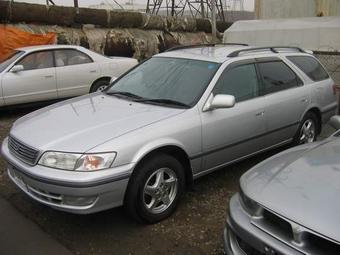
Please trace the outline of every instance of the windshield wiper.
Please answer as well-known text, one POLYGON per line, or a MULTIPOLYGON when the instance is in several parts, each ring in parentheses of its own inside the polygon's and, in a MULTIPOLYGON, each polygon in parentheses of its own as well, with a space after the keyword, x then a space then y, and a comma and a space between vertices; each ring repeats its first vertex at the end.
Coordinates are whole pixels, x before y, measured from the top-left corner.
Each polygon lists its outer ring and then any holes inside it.
POLYGON ((145 102, 156 103, 169 105, 173 105, 182 107, 186 108, 190 108, 190 106, 186 104, 175 100, 167 99, 150 99, 144 98, 146 99, 134 100, 137 102, 145 102))
POLYGON ((119 91, 113 91, 111 92, 106 92, 107 95, 121 95, 126 97, 133 98, 133 101, 138 102, 144 102, 149 103, 147 102, 154 103, 162 104, 173 105, 188 108, 190 108, 190 106, 186 104, 175 100, 167 99, 154 99, 144 98, 142 97, 129 92, 119 91))
POLYGON ((121 95, 127 97, 137 99, 141 99, 142 101, 143 97, 139 96, 129 92, 119 91, 111 91, 113 92, 108 92, 105 94, 110 95, 121 95))

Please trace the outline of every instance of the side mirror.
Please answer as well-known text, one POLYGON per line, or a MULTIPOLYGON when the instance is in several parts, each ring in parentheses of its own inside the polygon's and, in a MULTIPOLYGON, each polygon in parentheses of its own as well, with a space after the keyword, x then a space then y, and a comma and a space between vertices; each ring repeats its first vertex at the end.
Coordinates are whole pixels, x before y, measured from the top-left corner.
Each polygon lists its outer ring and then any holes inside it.
POLYGON ((338 115, 334 115, 336 116, 331 117, 330 121, 330 125, 337 130, 340 130, 340 116, 338 115))
POLYGON ((208 100, 203 110, 204 111, 223 108, 230 108, 234 107, 235 103, 235 97, 231 95, 220 95, 222 94, 214 96, 212 95, 211 95, 208 100))
POLYGON ((14 73, 16 73, 24 70, 24 66, 22 65, 16 65, 12 67, 10 71, 14 73))

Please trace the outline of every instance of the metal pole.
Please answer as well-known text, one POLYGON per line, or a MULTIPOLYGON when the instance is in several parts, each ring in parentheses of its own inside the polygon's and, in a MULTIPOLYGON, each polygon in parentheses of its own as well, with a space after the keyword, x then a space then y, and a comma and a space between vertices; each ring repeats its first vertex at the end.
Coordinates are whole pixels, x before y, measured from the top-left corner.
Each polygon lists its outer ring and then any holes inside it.
POLYGON ((205 13, 204 0, 201 0, 201 4, 200 2, 201 8, 201 15, 204 20, 205 16, 205 13))
POLYGON ((150 7, 149 9, 150 1, 150 0, 147 1, 146 13, 150 13, 150 7))
POLYGON ((215 0, 211 0, 211 18, 212 32, 212 36, 215 41, 216 38, 216 2, 215 0))
POLYGON ((78 0, 74 0, 74 7, 78 8, 79 7, 78 2, 78 0))
POLYGON ((175 0, 172 0, 171 7, 171 16, 173 17, 175 14, 175 0))

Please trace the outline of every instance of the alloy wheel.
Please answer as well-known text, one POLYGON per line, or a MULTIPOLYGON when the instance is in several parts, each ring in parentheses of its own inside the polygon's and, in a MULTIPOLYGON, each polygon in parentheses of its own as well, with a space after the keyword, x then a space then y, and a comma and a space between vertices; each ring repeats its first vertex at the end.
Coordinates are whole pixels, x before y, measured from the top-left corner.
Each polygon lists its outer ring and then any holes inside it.
POLYGON ((147 180, 143 190, 143 200, 145 208, 151 213, 156 214, 161 213, 168 209, 176 198, 178 187, 177 177, 174 171, 168 168, 161 168, 152 173, 152 174, 147 180))
POLYGON ((96 91, 96 92, 100 91, 101 92, 106 89, 108 85, 102 85, 98 87, 96 91))
POLYGON ((301 128, 300 133, 299 143, 302 144, 314 142, 316 134, 316 127, 314 121, 311 119, 306 119, 301 128))

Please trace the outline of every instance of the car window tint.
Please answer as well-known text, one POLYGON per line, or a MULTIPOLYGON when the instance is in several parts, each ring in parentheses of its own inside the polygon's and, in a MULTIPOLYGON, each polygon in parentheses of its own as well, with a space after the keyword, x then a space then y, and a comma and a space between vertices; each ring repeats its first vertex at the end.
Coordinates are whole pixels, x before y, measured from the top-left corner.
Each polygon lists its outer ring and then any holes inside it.
POLYGON ((87 55, 86 54, 76 50, 57 50, 55 51, 56 65, 58 67, 64 66, 75 65, 84 64, 93 62, 91 58, 87 55))
POLYGON ((247 100, 258 96, 259 94, 258 78, 254 64, 246 64, 248 65, 243 65, 235 67, 229 70, 226 70, 221 76, 215 87, 213 92, 215 95, 220 94, 233 95, 237 102, 247 100))
POLYGON ((319 81, 324 80, 329 78, 329 76, 325 70, 319 62, 319 61, 312 57, 306 56, 289 56, 287 58, 302 70, 308 77, 314 81, 319 81))
POLYGON ((264 88, 264 94, 274 93, 283 90, 299 86, 302 82, 290 68, 286 64, 281 61, 276 61, 274 62, 269 62, 259 63, 258 65, 262 76, 264 88))
POLYGON ((24 70, 28 70, 41 69, 54 67, 53 61, 53 57, 52 52, 48 51, 43 51, 41 52, 33 53, 26 56, 15 65, 23 65, 24 69, 24 70))

